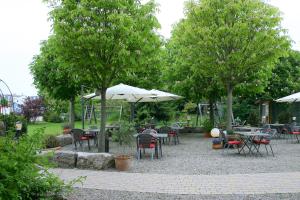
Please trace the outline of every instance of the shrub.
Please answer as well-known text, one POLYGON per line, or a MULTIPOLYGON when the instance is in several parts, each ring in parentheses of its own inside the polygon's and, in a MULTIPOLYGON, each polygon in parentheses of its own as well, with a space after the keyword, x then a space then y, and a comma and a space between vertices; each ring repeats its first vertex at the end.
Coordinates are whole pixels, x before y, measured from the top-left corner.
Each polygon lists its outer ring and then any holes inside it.
POLYGON ((202 126, 205 132, 210 132, 212 130, 213 126, 213 125, 209 119, 205 119, 202 123, 202 126))
POLYGON ((56 136, 52 135, 47 135, 46 137, 45 135, 44 144, 46 148, 51 148, 58 147, 60 145, 57 139, 56 140, 56 136))
POLYGON ((44 119, 44 121, 48 122, 57 123, 61 123, 63 121, 59 114, 55 112, 46 112, 43 117, 44 119))
POLYGON ((16 115, 12 113, 8 115, 0 115, 0 121, 3 121, 5 125, 7 131, 15 132, 16 128, 15 127, 17 121, 23 122, 22 123, 22 128, 21 132, 23 133, 27 133, 27 122, 24 117, 16 115))
POLYGON ((47 171, 47 167, 48 165, 46 160, 42 157, 37 155, 38 150, 42 147, 43 130, 39 129, 31 136, 27 135, 22 136, 18 141, 12 139, 11 134, 5 137, 0 137, 0 199, 26 199, 30 200, 41 199, 57 199, 61 196, 69 192, 73 183, 66 184, 56 176, 47 171))
POLYGON ((284 111, 280 113, 279 112, 278 118, 278 122, 282 124, 286 124, 291 122, 292 115, 288 112, 284 111))
POLYGON ((249 114, 247 121, 250 125, 254 126, 258 126, 260 122, 260 121, 259 117, 258 112, 254 111, 251 111, 249 114))

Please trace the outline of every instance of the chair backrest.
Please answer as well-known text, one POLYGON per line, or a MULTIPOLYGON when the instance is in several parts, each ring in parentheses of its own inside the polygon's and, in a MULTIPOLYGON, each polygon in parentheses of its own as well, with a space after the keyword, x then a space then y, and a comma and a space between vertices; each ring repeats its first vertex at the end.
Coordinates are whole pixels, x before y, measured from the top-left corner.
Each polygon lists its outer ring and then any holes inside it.
POLYGON ((153 135, 145 133, 146 134, 139 134, 137 137, 138 145, 142 145, 145 148, 149 148, 151 143, 154 143, 152 142, 156 140, 155 136, 154 138, 153 135))
POLYGON ((226 135, 223 130, 220 130, 219 138, 222 140, 224 144, 228 143, 228 139, 226 135))
POLYGON ((84 131, 81 129, 72 129, 71 132, 72 136, 74 141, 80 141, 80 138, 84 135, 84 131))
POLYGON ((167 126, 165 126, 161 127, 158 131, 160 133, 168 133, 172 130, 171 127, 167 126))
POLYGON ((146 129, 141 133, 144 134, 149 134, 153 135, 157 134, 157 131, 153 129, 146 129))
POLYGON ((90 128, 88 129, 97 129, 100 128, 95 125, 93 125, 88 127, 90 128))

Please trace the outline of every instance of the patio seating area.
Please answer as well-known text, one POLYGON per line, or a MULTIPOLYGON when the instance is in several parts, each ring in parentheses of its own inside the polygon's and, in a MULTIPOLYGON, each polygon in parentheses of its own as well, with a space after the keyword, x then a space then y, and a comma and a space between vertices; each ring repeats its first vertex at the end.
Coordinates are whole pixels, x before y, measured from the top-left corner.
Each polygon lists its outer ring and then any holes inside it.
MULTIPOLYGON (((186 134, 180 134, 180 144, 176 145, 169 144, 167 143, 162 145, 163 152, 163 156, 158 159, 151 159, 151 154, 149 150, 143 157, 143 159, 138 160, 136 157, 136 144, 134 141, 131 147, 127 147, 125 148, 114 142, 110 142, 110 153, 117 155, 120 154, 127 154, 132 156, 131 168, 126 172, 133 173, 178 174, 194 175, 203 174, 209 175, 213 174, 217 175, 226 174, 242 174, 288 172, 295 172, 300 170, 300 158, 299 154, 300 150, 300 145, 294 141, 292 142, 284 138, 272 140, 272 145, 275 156, 267 155, 265 151, 261 151, 262 156, 245 156, 242 154, 238 154, 236 149, 230 148, 225 152, 222 150, 213 150, 211 144, 213 138, 204 138, 202 133, 188 133, 186 134)), ((74 145, 70 145, 63 147, 63 150, 74 150, 74 145)), ((83 150, 88 151, 87 143, 84 143, 83 150)), ((96 148, 92 146, 91 148, 91 152, 97 152, 96 148)), ((106 170, 109 171, 117 171, 113 167, 106 170)))

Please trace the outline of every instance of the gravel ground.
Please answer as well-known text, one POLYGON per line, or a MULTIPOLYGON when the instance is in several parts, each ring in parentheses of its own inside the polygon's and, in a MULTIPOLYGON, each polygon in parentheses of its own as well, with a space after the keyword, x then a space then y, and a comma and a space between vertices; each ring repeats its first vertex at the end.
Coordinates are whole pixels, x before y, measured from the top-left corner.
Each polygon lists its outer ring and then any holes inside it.
MULTIPOLYGON (((133 156, 131 169, 127 172, 143 173, 176 174, 192 175, 203 174, 209 175, 212 174, 233 174, 256 173, 281 172, 287 172, 300 171, 300 144, 295 142, 297 140, 276 139, 272 140, 272 145, 275 156, 274 158, 271 154, 267 155, 264 147, 262 146, 261 148, 263 156, 243 155, 237 154, 236 149, 222 150, 216 150, 212 149, 212 145, 211 138, 203 138, 201 134, 188 134, 180 135, 180 145, 169 145, 167 144, 162 146, 163 152, 163 158, 151 160, 149 152, 146 151, 146 155, 140 160, 135 159, 135 149, 134 145, 130 148, 121 148, 117 143, 110 142, 110 151, 115 154, 126 153, 133 156)), ((74 146, 68 146, 63 149, 72 149, 74 146)), ((108 171, 117 171, 114 169, 108 169, 108 171)))
POLYGON ((253 195, 221 195, 223 194, 217 195, 182 195, 166 194, 150 193, 130 192, 111 190, 105 190, 85 189, 81 189, 77 188, 73 191, 75 192, 66 199, 71 200, 125 200, 129 199, 140 200, 151 200, 155 199, 160 200, 243 200, 241 199, 248 200, 255 200, 259 199, 264 200, 296 200, 300 199, 300 193, 294 194, 275 194, 253 195))
MULTIPOLYGON (((263 146, 262 149, 263 156, 246 156, 237 154, 235 149, 230 149, 225 151, 221 150, 213 150, 212 145, 211 138, 203 138, 201 134, 182 134, 180 137, 180 145, 170 145, 166 144, 162 146, 163 152, 163 158, 151 160, 149 154, 145 156, 140 160, 135 159, 135 143, 129 148, 124 148, 115 143, 110 142, 110 149, 111 153, 116 154, 125 153, 133 156, 131 169, 127 173, 145 173, 168 174, 173 174, 192 175, 203 174, 210 175, 255 173, 282 172, 293 172, 300 171, 300 145, 296 140, 276 139, 272 140, 272 145, 275 156, 267 155, 263 146)), ((219 200, 261 199, 267 200, 286 199, 300 199, 300 193, 294 194, 275 194, 253 195, 183 195, 165 194, 151 193, 129 192, 110 190, 82 189, 76 188, 74 192, 66 199, 71 200, 89 200, 98 199, 109 200, 114 199, 119 200, 134 199, 139 200, 162 199, 171 200, 175 199, 182 200, 180 199, 194 200, 198 199, 219 200)), ((68 150, 74 149, 72 145, 62 148, 68 150)), ((106 171, 117 171, 114 169, 109 169, 106 171)))

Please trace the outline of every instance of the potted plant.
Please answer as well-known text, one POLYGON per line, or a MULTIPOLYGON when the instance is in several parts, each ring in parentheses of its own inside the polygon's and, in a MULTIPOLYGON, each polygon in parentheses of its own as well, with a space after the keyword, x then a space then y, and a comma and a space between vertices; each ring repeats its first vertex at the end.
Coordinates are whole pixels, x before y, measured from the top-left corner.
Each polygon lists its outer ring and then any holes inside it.
POLYGON ((63 134, 69 134, 71 132, 71 128, 70 124, 64 124, 63 127, 63 134))
POLYGON ((226 133, 228 141, 232 141, 237 139, 238 137, 234 132, 233 130, 226 130, 226 133))
POLYGON ((202 124, 203 130, 205 135, 204 136, 208 138, 211 137, 210 131, 212 130, 213 126, 213 125, 210 121, 209 119, 205 119, 202 124))
POLYGON ((134 138, 133 135, 136 131, 133 125, 134 124, 122 122, 118 131, 114 131, 113 136, 114 134, 116 139, 123 148, 123 153, 115 156, 115 165, 117 170, 121 171, 125 171, 129 169, 130 167, 131 161, 130 163, 131 157, 131 156, 125 153, 125 148, 129 146, 131 146, 133 139, 134 138))
POLYGON ((212 148, 215 149, 222 149, 223 148, 222 139, 218 138, 214 138, 212 141, 212 148))

